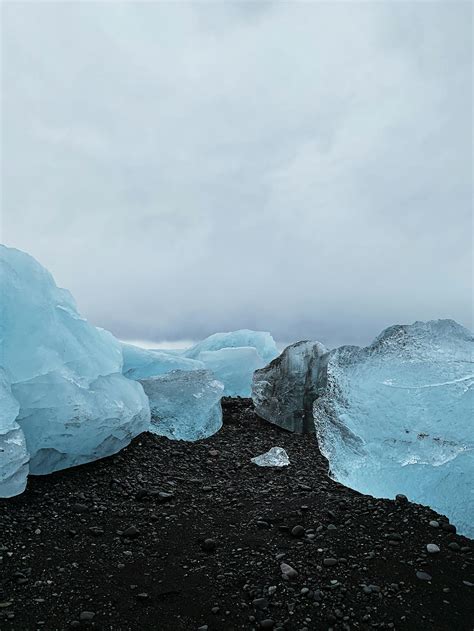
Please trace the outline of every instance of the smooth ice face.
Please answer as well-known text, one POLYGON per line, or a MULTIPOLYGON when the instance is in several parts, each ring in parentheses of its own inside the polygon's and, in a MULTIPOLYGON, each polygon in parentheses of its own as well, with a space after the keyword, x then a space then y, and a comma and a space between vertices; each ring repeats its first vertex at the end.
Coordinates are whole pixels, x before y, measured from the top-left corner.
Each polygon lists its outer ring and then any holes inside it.
POLYGON ((327 349, 319 342, 301 341, 286 348, 279 357, 275 359, 267 366, 254 372, 252 387, 252 396, 257 414, 264 419, 288 430, 300 433, 314 432, 314 424, 312 408, 316 393, 316 385, 322 356, 327 353, 327 349))
POLYGON ((19 410, 19 405, 11 392, 11 387, 4 370, 0 367, 0 497, 9 497, 22 493, 26 486, 29 456, 27 452, 24 434, 16 420, 19 410))
POLYGON ((215 351, 226 348, 251 347, 255 348, 265 365, 279 355, 275 342, 269 332, 255 331, 243 329, 225 333, 216 333, 203 340, 184 352, 185 356, 192 359, 198 359, 200 354, 205 351, 215 351))
POLYGON ((114 453, 127 444, 133 437, 147 428, 150 416, 148 402, 140 385, 122 376, 122 356, 121 345, 110 333, 92 326, 80 316, 70 293, 57 287, 51 275, 30 256, 20 251, 0 245, 0 363, 7 371, 13 395, 20 405, 17 421, 24 434, 32 473, 44 473, 89 461, 114 453))
POLYGON ((283 448, 277 447, 272 447, 269 451, 251 459, 251 462, 259 466, 266 467, 281 467, 288 466, 290 463, 287 453, 283 448))
POLYGON ((210 371, 204 370, 186 371, 176 370, 161 376, 140 380, 145 392, 149 399, 151 412, 151 423, 149 431, 173 439, 178 439, 192 441, 208 437, 218 431, 222 425, 222 413, 220 401, 224 390, 223 384, 216 380, 214 376, 210 371))
POLYGON ((130 344, 122 343, 123 359, 123 374, 128 378, 136 380, 143 379, 168 373, 174 370, 199 370, 204 368, 204 363, 164 351, 144 349, 130 344))
POLYGON ((205 351, 200 353, 198 358, 208 369, 212 371, 218 380, 222 382, 225 386, 224 395, 232 397, 251 397, 251 384, 254 371, 265 365, 265 362, 260 356, 255 348, 251 347, 237 347, 235 348, 225 348, 214 351, 205 351))
POLYGON ((314 404, 314 414, 320 450, 329 460, 331 473, 337 480, 362 492, 377 496, 390 497, 402 492, 413 501, 429 505, 450 518, 463 533, 474 535, 474 494, 472 483, 474 476, 474 448, 473 417, 474 403, 473 336, 469 331, 450 319, 388 327, 368 348, 342 347, 331 352, 325 359, 318 381, 318 397, 314 404))

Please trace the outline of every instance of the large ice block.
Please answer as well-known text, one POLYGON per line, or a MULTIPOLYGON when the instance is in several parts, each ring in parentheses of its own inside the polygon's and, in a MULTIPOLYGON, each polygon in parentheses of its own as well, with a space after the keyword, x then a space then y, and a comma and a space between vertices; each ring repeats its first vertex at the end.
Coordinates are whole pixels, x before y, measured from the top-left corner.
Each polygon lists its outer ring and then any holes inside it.
POLYGON ((251 384, 254 371, 265 365, 265 361, 260 357, 255 347, 236 347, 234 348, 224 348, 213 351, 204 351, 200 353, 198 357, 208 369, 212 371, 218 380, 219 380, 225 385, 224 395, 232 397, 251 397, 251 384))
POLYGON ((19 410, 19 404, 12 394, 10 384, 4 370, 0 367, 0 497, 10 497, 21 493, 25 488, 29 469, 28 464, 29 458, 26 447, 24 433, 16 421, 19 410))
POLYGON ((122 376, 122 352, 120 343, 109 333, 93 326, 80 316, 70 292, 57 287, 51 274, 30 256, 18 250, 0 246, 0 365, 6 369, 14 398, 18 401, 20 409, 16 420, 24 434, 30 461, 30 472, 44 473, 112 454, 125 445, 136 435, 148 428, 150 416, 148 402, 141 385, 122 376))
POLYGON ((300 433, 314 432, 313 405, 316 394, 317 379, 322 356, 328 351, 320 342, 301 341, 287 347, 282 353, 267 366, 258 370, 254 373, 252 387, 252 396, 257 414, 264 419, 288 430, 300 433))
POLYGON ((275 342, 269 332, 255 331, 245 329, 224 333, 216 333, 206 338, 184 352, 184 356, 193 359, 198 359, 201 353, 207 351, 217 351, 225 348, 254 347, 265 364, 269 362, 278 355, 278 351, 275 342))
POLYGON ((474 535, 474 492, 472 484, 474 477, 474 404, 473 335, 467 330, 449 319, 389 327, 367 348, 340 347, 325 357, 318 379, 318 395, 313 406, 319 447, 328 459, 332 476, 341 482, 362 492, 381 497, 392 497, 399 493, 407 495, 413 501, 426 504, 445 514, 466 534, 474 535))
POLYGON ((223 384, 217 380, 211 372, 206 370, 188 371, 176 370, 169 373, 156 377, 141 380, 144 390, 150 401, 151 417, 150 431, 174 439, 193 441, 207 437, 219 430, 222 425, 222 413, 220 400, 223 394, 224 388, 223 384))
POLYGON ((122 343, 123 361, 123 373, 126 377, 136 380, 165 374, 174 370, 199 370, 205 368, 202 362, 164 351, 144 349, 130 344, 122 343))

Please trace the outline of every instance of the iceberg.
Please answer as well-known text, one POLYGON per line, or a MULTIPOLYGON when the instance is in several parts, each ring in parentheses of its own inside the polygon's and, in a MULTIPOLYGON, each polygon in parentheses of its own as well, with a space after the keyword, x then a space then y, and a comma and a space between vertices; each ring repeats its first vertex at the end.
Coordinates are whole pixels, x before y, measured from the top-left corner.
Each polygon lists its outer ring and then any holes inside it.
POLYGON ((20 406, 11 393, 11 387, 4 370, 0 367, 0 497, 10 497, 23 492, 25 488, 29 469, 28 464, 29 458, 24 433, 16 421, 20 406))
POLYGON ((217 333, 210 336, 199 342, 192 347, 184 351, 184 356, 193 359, 199 359, 199 355, 206 351, 216 351, 227 348, 253 347, 264 362, 265 365, 279 355, 275 342, 269 332, 255 331, 244 329, 235 331, 224 333, 217 333))
POLYGON ((471 483, 474 478, 474 375, 473 364, 474 338, 468 330, 450 319, 391 326, 384 331, 366 348, 346 346, 333 350, 324 357, 318 378, 317 393, 313 409, 319 447, 328 460, 331 474, 337 480, 364 493, 380 497, 392 497, 402 492, 415 502, 426 504, 449 517, 463 533, 473 536, 474 532, 474 490, 471 483))
POLYGON ((211 371, 203 370, 186 371, 180 370, 175 370, 169 373, 159 376, 141 380, 140 382, 150 402, 151 420, 149 431, 173 439, 192 441, 208 437, 218 431, 222 425, 222 411, 220 401, 224 391, 224 385, 216 379, 211 371))
MULTIPOLYGON (((148 427, 150 420, 149 404, 140 384, 126 379, 122 374, 122 351, 120 343, 108 332, 93 326, 81 317, 70 293, 58 287, 50 273, 33 258, 21 251, 0 245, 0 288, 2 299, 0 309, 0 365, 4 370, 11 388, 11 394, 20 407, 14 418, 8 387, 2 382, 2 427, 8 427, 14 420, 20 429, 7 430, 16 432, 18 462, 24 459, 22 437, 25 441, 30 473, 41 474, 82 463, 115 453, 148 427)), ((16 457, 12 456, 0 462, 0 479, 6 480, 16 457)), ((22 483, 18 482, 17 492, 21 492, 22 483)), ((19 471, 27 471, 25 465, 19 471)))
POLYGON ((224 348, 213 351, 204 351, 199 353, 198 358, 206 368, 212 371, 218 380, 225 385, 224 396, 235 397, 251 397, 251 384, 254 371, 264 366, 265 362, 254 347, 235 347, 233 348, 224 348))
POLYGON ((290 463, 287 453, 284 448, 277 447, 273 447, 265 453, 250 459, 252 460, 250 461, 259 466, 264 467, 281 467, 288 466, 290 463))
POLYGON ((143 379, 168 373, 174 370, 199 370, 205 368, 202 362, 184 357, 164 351, 144 349, 127 343, 122 343, 123 363, 122 373, 127 377, 134 380, 143 379))
POLYGON ((327 349, 319 342, 301 341, 287 347, 282 353, 267 366, 255 371, 252 384, 252 397, 257 414, 262 418, 283 428, 294 432, 305 433, 314 431, 313 404, 316 396, 317 380, 322 357, 327 353, 327 349))

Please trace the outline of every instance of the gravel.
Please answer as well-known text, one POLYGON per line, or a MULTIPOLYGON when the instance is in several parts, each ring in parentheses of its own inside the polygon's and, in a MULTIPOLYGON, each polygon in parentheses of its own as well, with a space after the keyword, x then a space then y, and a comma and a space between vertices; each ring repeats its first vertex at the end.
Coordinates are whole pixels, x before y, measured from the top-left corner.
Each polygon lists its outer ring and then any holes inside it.
POLYGON ((362 495, 335 482, 327 476, 327 463, 318 451, 314 435, 294 435, 258 419, 249 400, 224 400, 224 427, 210 439, 189 443, 143 434, 119 454, 100 461, 47 476, 30 478, 25 494, 0 503, 0 631, 66 631, 73 628, 112 631, 219 631, 272 629, 282 631, 324 630, 351 631, 381 629, 437 631, 472 631, 474 618, 474 580, 473 541, 459 535, 445 517, 400 495, 395 501, 362 495), (291 466, 281 469, 255 467, 249 459, 277 444, 289 453, 291 466))

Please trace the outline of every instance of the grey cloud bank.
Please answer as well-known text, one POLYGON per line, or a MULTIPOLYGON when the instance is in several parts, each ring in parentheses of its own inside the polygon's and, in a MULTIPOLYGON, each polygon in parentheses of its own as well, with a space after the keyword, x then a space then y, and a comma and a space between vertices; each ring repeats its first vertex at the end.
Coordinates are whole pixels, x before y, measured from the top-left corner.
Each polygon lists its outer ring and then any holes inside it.
POLYGON ((2 190, 2 241, 35 255, 76 298, 82 314, 122 338, 160 339, 201 338, 216 331, 249 328, 268 330, 279 340, 317 338, 328 345, 366 342, 390 323, 449 317, 472 326, 472 8, 470 3, 334 3, 294 4, 41 3, 3 4, 2 9, 2 190))

